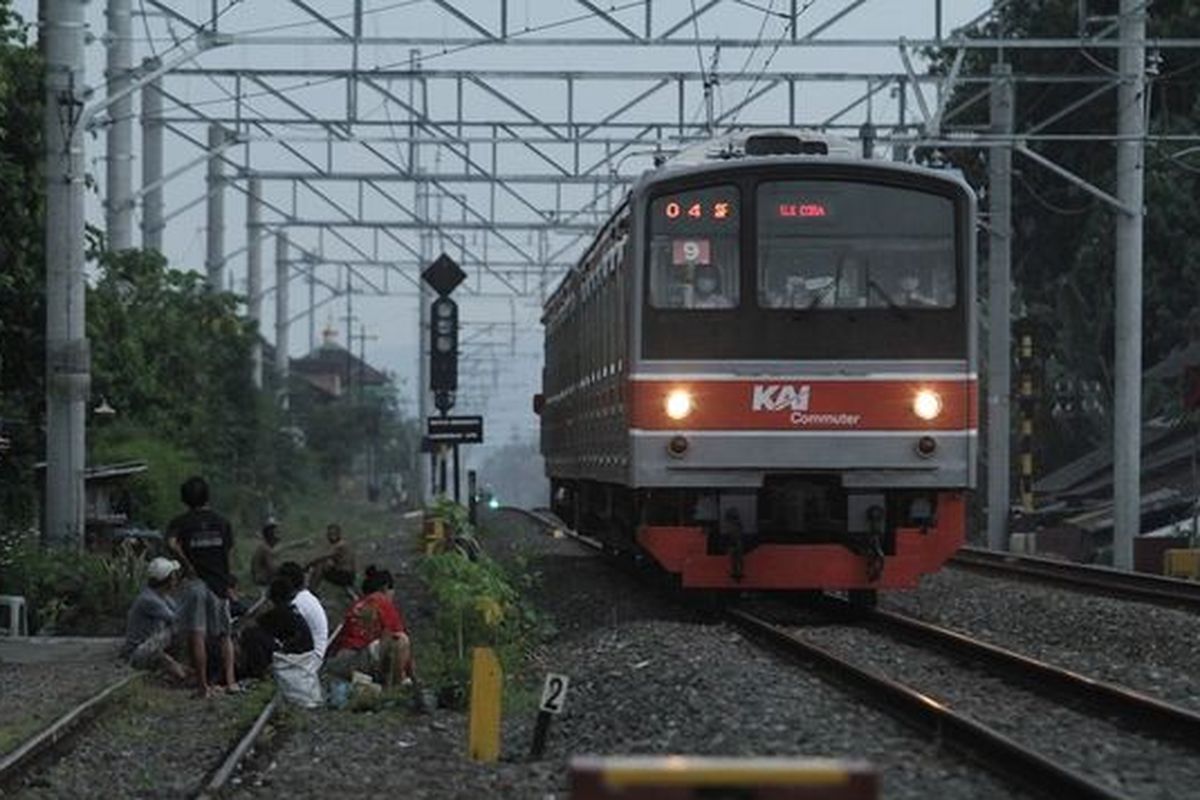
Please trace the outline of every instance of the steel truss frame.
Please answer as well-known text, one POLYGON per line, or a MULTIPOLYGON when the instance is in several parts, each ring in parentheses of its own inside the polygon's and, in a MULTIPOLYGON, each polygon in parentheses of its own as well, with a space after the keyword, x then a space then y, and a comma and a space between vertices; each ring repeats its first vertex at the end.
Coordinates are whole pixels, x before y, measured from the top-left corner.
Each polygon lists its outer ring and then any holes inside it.
MULTIPOLYGON (((145 30, 169 31, 177 46, 141 69, 110 77, 110 100, 88 110, 89 125, 107 127, 114 142, 128 141, 128 116, 102 117, 143 84, 167 108, 144 122, 147 131, 167 132, 196 151, 168 174, 148 175, 139 194, 122 185, 107 186, 106 207, 114 226, 125 231, 137 199, 151 215, 164 185, 203 163, 209 167, 206 193, 142 225, 152 233, 206 202, 209 276, 219 284, 226 266, 271 235, 304 258, 294 271, 329 292, 325 304, 350 291, 392 293, 391 276, 405 292, 421 291, 414 272, 440 248, 454 253, 473 273, 467 290, 479 296, 543 297, 637 173, 655 158, 727 128, 811 127, 845 133, 870 132, 878 154, 889 147, 1001 148, 1054 173, 1107 204, 1126 222, 1142 213, 1114 192, 1068 170, 1036 151, 1039 140, 1112 141, 1123 154, 1150 141, 1179 147, 1171 159, 1195 152, 1198 136, 1148 137, 1123 114, 1123 131, 1051 132, 1051 128, 1112 90, 1125 95, 1144 78, 1131 77, 1129 52, 1200 47, 1200 39, 1154 39, 1144 35, 1145 1, 1123 0, 1119 17, 1089 18, 1085 0, 1077 38, 963 38, 961 29, 943 33, 943 0, 928 0, 934 35, 913 39, 829 36, 845 19, 869 6, 869 0, 843 0, 837 9, 810 13, 814 0, 764 0, 758 37, 702 35, 701 27, 736 6, 745 14, 746 0, 697 0, 685 7, 660 0, 539 4, 538 17, 518 23, 508 0, 426 0, 416 31, 440 29, 440 35, 380 35, 366 31, 392 7, 356 0, 345 15, 324 14, 304 0, 287 0, 291 15, 272 29, 238 30, 225 17, 236 1, 195 19, 167 0, 146 0, 145 30), (994 94, 995 74, 964 74, 964 54, 971 49, 995 52, 1035 49, 1084 49, 1120 53, 1122 66, 1085 75, 1011 75, 1003 80, 1017 90, 1031 84, 1073 83, 1094 87, 1084 96, 1020 132, 957 124, 960 114, 994 94), (793 56, 850 49, 893 51, 900 66, 859 72, 771 68, 778 52, 793 56), (268 217, 238 250, 224 251, 222 198, 229 187, 246 195, 250 182, 266 188, 254 197, 268 217), (296 47, 324 48, 328 65, 301 69, 249 67, 225 59, 223 54, 296 47), (597 69, 514 68, 503 62, 510 51, 563 56, 603 53, 609 64, 597 69), (945 76, 924 73, 913 59, 928 47, 946 47, 957 53, 945 76), (626 71, 610 66, 631 53, 663 66, 626 71), (948 107, 952 86, 979 87, 959 106, 948 107), (732 54, 745 59, 741 70, 722 70, 718 59, 732 54), (320 267, 343 271, 345 281, 316 280, 320 267), (388 47, 409 50, 400 61, 382 58, 388 47), (336 87, 338 107, 328 105, 330 86, 336 87)), ((972 26, 1009 1, 1001 0, 962 28, 972 26)), ((281 254, 282 276, 294 262, 281 254)), ((110 146, 110 160, 125 155, 110 146)))

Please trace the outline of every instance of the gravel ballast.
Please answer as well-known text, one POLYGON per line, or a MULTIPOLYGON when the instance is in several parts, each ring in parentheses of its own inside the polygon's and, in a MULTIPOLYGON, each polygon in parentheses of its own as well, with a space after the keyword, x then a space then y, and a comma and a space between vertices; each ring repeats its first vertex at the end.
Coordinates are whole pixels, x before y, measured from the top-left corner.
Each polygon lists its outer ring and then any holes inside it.
POLYGON ((24 777, 24 786, 11 796, 28 798, 97 797, 137 797, 171 798, 192 796, 238 738, 261 705, 261 694, 217 697, 206 700, 192 698, 186 691, 137 682, 93 723, 78 734, 62 757, 24 777))
POLYGON ((880 606, 969 633, 973 636, 1093 677, 1132 688, 1199 711, 1200 705, 1200 615, 1145 604, 1102 597, 1031 582, 984 576, 966 570, 949 569, 924 578, 918 591, 884 594, 880 606))
POLYGON ((1067 767, 1132 798, 1193 798, 1200 783, 1200 757, 1195 750, 1170 744, 1123 729, 1095 715, 1066 708, 1039 694, 1012 685, 971 664, 964 664, 951 657, 891 639, 882 633, 859 627, 826 626, 799 630, 804 639, 819 645, 854 663, 908 685, 1067 767))
MULTIPOLYGON (((527 570, 542 576, 534 598, 540 609, 553 615, 558 634, 539 648, 521 690, 507 689, 502 762, 486 767, 466 761, 466 719, 462 713, 439 710, 423 716, 394 711, 367 713, 320 711, 305 715, 280 740, 270 759, 240 777, 235 797, 350 795, 391 787, 417 798, 470 797, 565 798, 568 757, 573 754, 637 754, 790 755, 865 758, 880 768, 886 798, 1007 798, 1021 794, 858 700, 759 649, 730 627, 710 623, 612 568, 571 541, 550 538, 528 519, 508 513, 484 519, 492 534, 484 540, 489 552, 506 561, 521 557, 527 570), (525 763, 535 716, 530 694, 543 670, 571 676, 566 712, 554 722, 543 762, 525 763)), ((421 610, 405 605, 416 636, 420 636, 421 610)))
POLYGON ((53 664, 24 664, 0 663, 0 756, 19 747, 24 741, 79 704, 93 696, 128 672, 127 667, 114 659, 94 662, 68 662, 53 664))

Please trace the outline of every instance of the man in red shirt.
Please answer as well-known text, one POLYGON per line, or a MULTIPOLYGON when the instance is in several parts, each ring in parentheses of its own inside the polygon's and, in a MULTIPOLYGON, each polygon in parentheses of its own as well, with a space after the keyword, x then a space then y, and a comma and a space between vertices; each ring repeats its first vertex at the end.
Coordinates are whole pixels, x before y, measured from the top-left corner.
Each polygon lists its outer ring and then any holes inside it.
POLYGON ((398 680, 404 680, 412 676, 411 645, 403 615, 393 600, 394 581, 389 571, 376 569, 373 565, 367 568, 362 585, 363 596, 347 610, 340 632, 331 644, 328 665, 330 674, 348 680, 354 671, 370 674, 387 686, 398 680))

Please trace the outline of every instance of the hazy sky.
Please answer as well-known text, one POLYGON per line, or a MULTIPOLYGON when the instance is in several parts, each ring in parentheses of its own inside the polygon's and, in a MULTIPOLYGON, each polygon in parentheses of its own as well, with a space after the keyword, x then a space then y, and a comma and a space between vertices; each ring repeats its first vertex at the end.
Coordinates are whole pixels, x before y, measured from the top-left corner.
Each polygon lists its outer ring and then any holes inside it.
MULTIPOLYGON (((727 0, 674 37, 761 39, 754 50, 710 47, 636 48, 478 47, 460 50, 425 45, 421 54, 424 69, 696 70, 701 62, 720 78, 780 71, 898 72, 904 70, 896 48, 774 48, 786 34, 787 0, 727 0)), ((538 390, 541 340, 537 299, 483 299, 461 294, 459 317, 467 321, 506 323, 493 329, 469 327, 463 335, 484 343, 476 352, 487 359, 468 363, 470 383, 484 388, 489 397, 462 398, 462 412, 486 407, 491 442, 536 435, 536 419, 530 412, 530 396, 538 390)), ((351 48, 303 41, 333 35, 286 0, 219 0, 221 32, 264 37, 290 37, 289 43, 236 45, 208 51, 197 61, 201 66, 319 68, 350 66, 351 48)), ((411 401, 415 377, 416 297, 354 298, 355 311, 375 338, 366 344, 367 358, 405 381, 411 401)), ((821 38, 927 38, 933 35, 935 0, 870 0, 823 33, 821 38)), ((203 268, 206 226, 203 203, 179 212, 205 192, 201 164, 171 181, 164 189, 167 214, 175 213, 164 238, 167 257, 175 267, 203 268)), ((364 0, 364 36, 452 38, 472 35, 469 27, 428 0, 364 0)), ((570 20, 587 12, 569 0, 509 0, 509 31, 528 36, 583 37, 611 36, 613 29, 599 19, 570 20), (545 25, 546 31, 525 34, 523 29, 545 25)), ((153 53, 169 53, 190 31, 154 12, 142 18, 143 0, 134 0, 135 64, 153 53)), ((800 86, 797 109, 802 122, 820 121, 862 93, 862 84, 800 86)), ((566 119, 562 85, 495 81, 494 85, 534 113, 550 119, 566 119)), ((167 90, 209 114, 231 110, 231 84, 196 78, 168 78, 167 90)), ((346 84, 333 81, 306 86, 292 79, 288 99, 319 115, 341 116, 347 107, 346 84)), ((614 82, 593 89, 581 85, 575 97, 577 119, 604 116, 647 86, 614 82)), ((85 7, 93 38, 88 47, 88 86, 103 86, 105 4, 94 0, 85 7)), ((530 187, 526 195, 539 207, 575 210, 592 196, 592 187, 565 187, 560 193, 530 187)), ((245 245, 245 199, 232 189, 226 199, 226 252, 235 252, 245 245)), ((401 123, 358 132, 369 137, 404 129, 403 114, 360 89, 360 116, 401 123)), ((302 162, 277 144, 255 143, 249 151, 254 169, 298 169, 302 162)), ((849 0, 804 0, 798 29, 802 35, 848 6, 849 0)), ((358 55, 360 70, 406 63, 409 45, 362 47, 358 55)), ((512 256, 508 247, 475 231, 456 241, 434 240, 434 248, 465 246, 499 261, 512 256)), ((982 0, 945 0, 944 32, 978 15, 990 4, 982 0)), ((660 119, 674 114, 674 90, 658 92, 629 115, 630 120, 660 119)), ((773 94, 744 112, 740 121, 787 122, 786 104, 773 94)), ((457 99, 451 82, 430 81, 430 116, 452 117, 457 99)), ((703 5, 697 0, 660 0, 653 5, 657 30, 703 5)), ((468 114, 514 119, 514 112, 479 90, 467 96, 468 114)), ((312 230, 292 230, 294 240, 306 247, 349 258, 348 247, 312 230)), ((410 258, 394 240, 354 231, 356 245, 389 258, 410 258)), ((453 4, 493 30, 498 26, 498 0, 469 0, 453 4)), ((166 172, 196 159, 200 151, 168 132, 166 172)), ((639 3, 601 2, 622 24, 641 32, 645 13, 639 3)), ((247 115, 283 113, 285 103, 254 87, 243 109, 247 115)), ((504 172, 544 169, 536 156, 520 147, 504 150, 504 172)), ((748 83, 719 82, 713 101, 717 114, 743 99, 748 83)), ((362 156, 354 145, 338 146, 337 157, 343 168, 380 170, 383 161, 362 156)), ((397 209, 368 192, 363 194, 364 217, 404 220, 397 209)), ((88 166, 104 185, 104 134, 86 139, 88 166)), ((310 0, 310 4, 349 28, 351 1, 310 0)), ((338 216, 315 196, 296 198, 297 211, 322 220, 338 216)), ((359 196, 354 185, 321 186, 331 197, 356 213, 359 196)), ((318 329, 331 321, 342 336, 344 300, 317 311, 318 329)), ((452 170, 450 154, 430 146, 421 150, 422 166, 452 170)), ((463 201, 486 209, 488 187, 478 184, 455 187, 463 201)), ((195 20, 208 13, 210 0, 166 3, 195 20)), ((226 266, 234 288, 244 289, 246 257, 237 254, 226 266)), ((293 356, 308 349, 308 324, 301 320, 290 336, 293 356)), ((893 114, 896 100, 885 91, 876 96, 872 109, 880 120, 893 114)), ((299 153, 318 161, 328 154, 325 144, 309 141, 292 145, 299 153)), ((294 200, 285 184, 269 184, 266 199, 286 207, 294 200)), ((289 298, 293 311, 307 306, 307 287, 295 280, 289 298)), ((647 157, 630 157, 619 162, 620 173, 633 175, 647 166, 647 157)), ((690 123, 703 118, 703 103, 698 92, 686 98, 690 123)), ((461 213, 453 200, 442 200, 429 210, 450 219, 461 213)), ((264 247, 264 283, 273 285, 274 246, 264 247)), ((404 146, 377 144, 389 158, 404 164, 408 154, 404 146)), ((101 198, 89 197, 89 221, 103 227, 101 198)), ((17 10, 30 20, 36 17, 36 0, 17 0, 17 10)), ((514 246, 536 254, 536 241, 512 232, 514 246)), ((134 184, 140 181, 140 126, 135 133, 134 184)), ((273 298, 263 304, 268 338, 273 338, 273 298)), ((411 205, 411 185, 389 184, 396 196, 411 205)), ((321 279, 338 284, 340 271, 330 265, 320 270, 321 279)), ((397 231, 394 238, 418 247, 417 231, 397 231)), ((552 157, 566 160, 570 145, 545 147, 552 157)), ((313 132, 278 127, 274 131, 312 140, 313 132)), ((551 252, 571 241, 557 235, 550 240, 551 252)), ((406 81, 388 87, 406 100, 406 81)), ((865 107, 846 117, 856 124, 864 119, 865 107)), ((238 147, 229 154, 241 163, 248 150, 238 147)), ((191 124, 189 133, 202 140, 204 128, 191 124)), ((168 100, 167 115, 182 117, 168 100)), ((485 147, 471 152, 483 161, 485 147)), ((392 277, 389 288, 405 285, 392 277)))

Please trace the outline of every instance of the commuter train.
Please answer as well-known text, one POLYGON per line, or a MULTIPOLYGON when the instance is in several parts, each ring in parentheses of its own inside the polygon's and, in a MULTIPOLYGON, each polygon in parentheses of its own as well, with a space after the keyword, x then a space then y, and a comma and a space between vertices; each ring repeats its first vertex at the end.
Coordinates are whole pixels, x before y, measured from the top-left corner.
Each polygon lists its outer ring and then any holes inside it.
POLYGON ((915 586, 920 576, 938 569, 964 541, 968 493, 974 488, 977 433, 974 193, 957 173, 856 157, 848 142, 808 131, 733 135, 691 148, 643 175, 544 305, 545 355, 542 392, 534 398, 553 510, 576 529, 615 548, 647 554, 689 589, 847 590, 854 602, 873 604, 877 590, 915 586))

